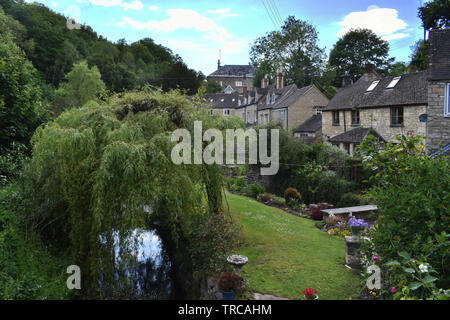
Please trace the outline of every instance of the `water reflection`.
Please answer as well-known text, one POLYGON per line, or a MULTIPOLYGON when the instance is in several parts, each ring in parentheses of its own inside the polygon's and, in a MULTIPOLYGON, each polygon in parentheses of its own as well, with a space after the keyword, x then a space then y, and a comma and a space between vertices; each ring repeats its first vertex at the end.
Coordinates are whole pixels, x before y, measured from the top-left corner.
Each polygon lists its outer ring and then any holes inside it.
MULTIPOLYGON (((138 237, 139 243, 132 253, 136 260, 135 263, 126 268, 125 275, 131 279, 133 283, 131 288, 128 287, 125 294, 121 293, 107 294, 111 298, 140 299, 156 299, 160 300, 171 299, 180 299, 179 293, 176 288, 178 287, 174 280, 172 266, 169 258, 162 242, 156 231, 152 230, 135 229, 128 240, 131 242, 133 238, 138 237)), ((120 256, 118 244, 118 238, 116 234, 115 239, 116 263, 120 263, 120 256)), ((103 290, 110 286, 102 283, 103 290)), ((117 273, 114 278, 119 279, 120 277, 117 273)))

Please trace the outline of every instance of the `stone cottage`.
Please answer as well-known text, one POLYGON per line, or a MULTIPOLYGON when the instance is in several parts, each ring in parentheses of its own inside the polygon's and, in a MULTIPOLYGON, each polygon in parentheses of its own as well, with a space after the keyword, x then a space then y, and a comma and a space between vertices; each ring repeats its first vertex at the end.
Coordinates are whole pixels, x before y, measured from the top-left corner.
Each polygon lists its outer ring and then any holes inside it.
POLYGON ((352 155, 355 147, 361 143, 365 136, 363 131, 342 135, 357 128, 375 129, 379 137, 386 141, 395 142, 397 134, 425 136, 427 131, 428 80, 428 71, 407 74, 400 76, 381 77, 374 69, 373 65, 367 63, 364 75, 354 84, 344 79, 342 87, 323 111, 322 122, 322 132, 328 141, 337 144, 352 155))
POLYGON ((314 84, 303 88, 299 88, 294 84, 288 86, 284 86, 283 72, 280 67, 277 71, 277 78, 276 85, 268 85, 269 82, 267 76, 262 80, 262 91, 263 95, 258 101, 258 125, 265 125, 271 122, 280 122, 285 129, 291 132, 308 119, 317 113, 317 109, 321 109, 328 104, 329 100, 314 84))
POLYGON ((227 65, 221 66, 219 59, 218 65, 218 69, 212 73, 207 77, 207 80, 213 80, 220 84, 223 93, 233 93, 246 94, 247 91, 253 91, 253 83, 255 68, 253 65, 227 65))
POLYGON ((429 75, 428 92, 428 114, 426 134, 428 138, 427 143, 427 148, 430 153, 435 154, 440 153, 440 149, 443 148, 443 153, 450 155, 450 29, 431 31, 429 39, 430 44, 428 77, 429 75))

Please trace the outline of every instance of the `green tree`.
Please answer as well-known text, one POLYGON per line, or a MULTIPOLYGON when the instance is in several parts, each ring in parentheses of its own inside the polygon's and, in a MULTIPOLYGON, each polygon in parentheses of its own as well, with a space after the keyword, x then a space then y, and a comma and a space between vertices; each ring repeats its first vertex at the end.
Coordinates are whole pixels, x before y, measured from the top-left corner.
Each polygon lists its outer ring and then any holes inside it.
POLYGON ((218 82, 213 80, 208 80, 206 83, 205 88, 206 86, 206 93, 220 93, 222 90, 222 88, 218 82))
POLYGON ((417 42, 415 42, 417 43, 413 46, 411 48, 413 52, 411 56, 411 62, 409 65, 409 70, 412 72, 422 71, 427 70, 428 66, 428 62, 429 42, 427 41, 422 40, 417 42))
MULTIPOLYGON (((295 83, 298 87, 302 87, 312 84, 314 79, 318 78, 323 67, 324 50, 318 47, 318 34, 315 27, 303 21, 298 20, 293 16, 289 16, 280 30, 270 32, 266 36, 258 38, 253 44, 251 49, 250 56, 253 63, 263 66, 264 73, 274 76, 278 67, 283 67, 285 83, 287 85, 295 83)), ((261 72, 258 77, 264 76, 261 72)))
POLYGON ((42 101, 42 94, 39 84, 39 78, 37 72, 32 65, 25 57, 24 53, 13 41, 12 31, 8 27, 8 19, 0 7, 0 154, 4 154, 8 152, 14 143, 18 143, 27 145, 36 128, 45 120, 47 115, 45 107, 42 101))
POLYGON ((340 86, 340 76, 347 73, 351 75, 355 81, 363 75, 365 70, 365 63, 369 62, 373 64, 378 72, 385 74, 394 59, 389 57, 389 43, 383 40, 370 30, 366 29, 357 29, 349 32, 337 41, 330 54, 329 60, 329 64, 337 69, 336 85, 340 86))
POLYGON ((423 6, 419 8, 418 12, 418 16, 422 19, 422 24, 426 30, 435 29, 441 29, 450 27, 450 0, 434 0, 428 2, 423 6))
POLYGON ((81 107, 87 102, 96 98, 98 94, 105 89, 105 84, 101 79, 101 75, 96 66, 89 68, 87 62, 83 61, 77 64, 74 64, 73 69, 65 76, 67 82, 61 84, 55 94, 55 104, 56 112, 60 112, 69 107, 81 107))
POLYGON ((408 65, 403 62, 397 62, 393 64, 392 64, 389 70, 389 75, 394 76, 399 76, 404 74, 407 73, 408 69, 408 65))

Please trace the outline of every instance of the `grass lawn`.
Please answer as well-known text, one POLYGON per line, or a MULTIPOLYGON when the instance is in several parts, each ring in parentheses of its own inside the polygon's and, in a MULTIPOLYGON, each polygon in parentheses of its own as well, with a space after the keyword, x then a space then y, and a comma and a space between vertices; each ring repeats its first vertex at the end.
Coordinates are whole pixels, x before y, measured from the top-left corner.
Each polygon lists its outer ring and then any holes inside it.
POLYGON ((227 197, 231 212, 236 221, 242 228, 242 232, 245 242, 238 253, 249 257, 249 262, 243 269, 242 275, 247 281, 250 291, 294 299, 303 299, 302 291, 309 287, 319 290, 319 299, 333 299, 337 300, 350 299, 357 299, 359 295, 359 276, 353 271, 345 267, 345 243, 343 239, 332 237, 314 227, 314 221, 293 216, 281 210, 267 206, 252 199, 227 193, 227 197))

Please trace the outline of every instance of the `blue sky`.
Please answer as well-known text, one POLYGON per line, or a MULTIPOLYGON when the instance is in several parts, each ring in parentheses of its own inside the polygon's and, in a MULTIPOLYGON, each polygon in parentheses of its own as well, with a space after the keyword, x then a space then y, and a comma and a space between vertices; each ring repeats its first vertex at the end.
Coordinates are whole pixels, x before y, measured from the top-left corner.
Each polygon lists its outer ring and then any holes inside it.
POLYGON ((39 0, 44 4, 56 12, 62 13, 90 26, 99 34, 114 42, 121 38, 125 38, 129 44, 145 37, 149 37, 180 55, 190 68, 202 71, 206 76, 216 69, 220 49, 223 64, 249 64, 249 53, 252 42, 257 38, 281 27, 273 13, 277 11, 282 21, 289 15, 293 15, 298 19, 305 20, 314 25, 319 33, 319 45, 325 49, 328 55, 335 42, 351 28, 364 27, 371 29, 380 36, 389 41, 391 48, 390 54, 398 61, 409 61, 410 46, 423 37, 423 31, 420 20, 417 16, 417 10, 421 0, 255 0, 230 0, 226 1, 206 0, 185 1, 164 0, 39 0))

